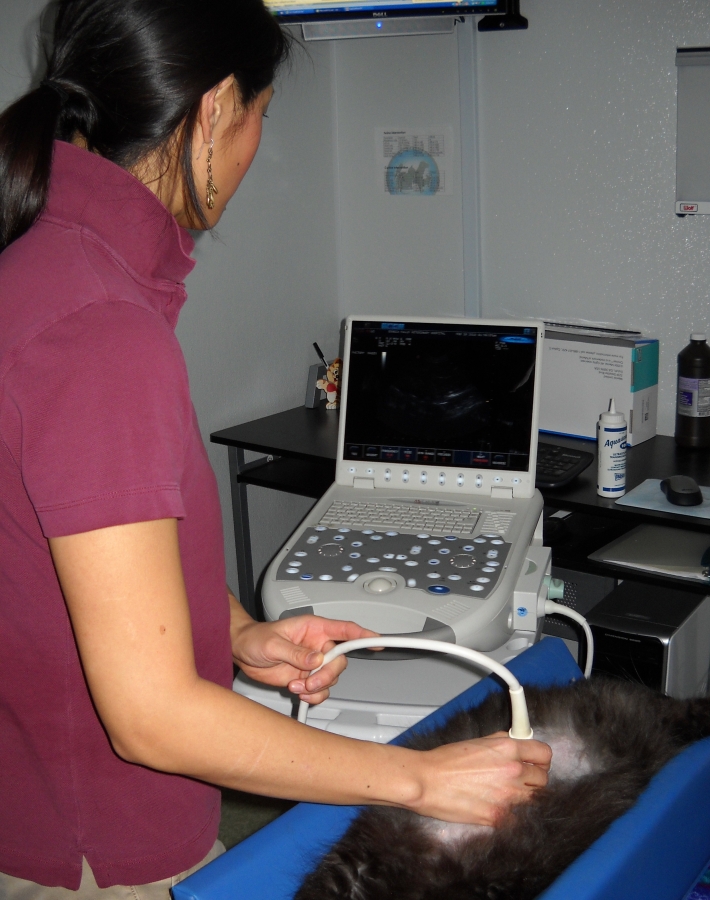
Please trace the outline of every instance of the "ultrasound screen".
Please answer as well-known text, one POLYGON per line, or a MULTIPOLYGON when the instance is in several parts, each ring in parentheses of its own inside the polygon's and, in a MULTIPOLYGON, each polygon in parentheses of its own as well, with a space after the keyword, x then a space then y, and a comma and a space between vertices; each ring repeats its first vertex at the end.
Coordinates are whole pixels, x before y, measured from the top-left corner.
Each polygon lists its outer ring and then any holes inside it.
POLYGON ((344 451, 344 458, 474 468, 491 468, 524 471, 529 467, 534 390, 537 329, 533 327, 450 324, 354 321, 352 325, 344 451))

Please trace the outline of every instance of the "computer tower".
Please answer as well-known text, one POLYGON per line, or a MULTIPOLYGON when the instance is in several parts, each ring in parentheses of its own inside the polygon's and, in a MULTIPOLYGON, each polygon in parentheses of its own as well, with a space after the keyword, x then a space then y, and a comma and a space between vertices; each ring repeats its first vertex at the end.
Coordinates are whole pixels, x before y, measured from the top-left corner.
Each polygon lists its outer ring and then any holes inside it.
POLYGON ((710 596, 628 581, 624 581, 594 607, 587 617, 594 637, 595 647, 593 672, 642 683, 676 698, 684 698, 703 695, 707 692, 708 669, 710 662, 710 596))

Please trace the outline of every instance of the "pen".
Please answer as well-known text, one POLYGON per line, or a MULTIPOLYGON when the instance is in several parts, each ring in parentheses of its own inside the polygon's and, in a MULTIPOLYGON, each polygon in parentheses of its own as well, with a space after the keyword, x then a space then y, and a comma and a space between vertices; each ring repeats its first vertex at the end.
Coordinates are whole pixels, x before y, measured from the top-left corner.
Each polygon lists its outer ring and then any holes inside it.
POLYGON ((313 346, 318 356, 326 368, 328 368, 328 363, 325 358, 319 346, 316 342, 313 342, 313 346))

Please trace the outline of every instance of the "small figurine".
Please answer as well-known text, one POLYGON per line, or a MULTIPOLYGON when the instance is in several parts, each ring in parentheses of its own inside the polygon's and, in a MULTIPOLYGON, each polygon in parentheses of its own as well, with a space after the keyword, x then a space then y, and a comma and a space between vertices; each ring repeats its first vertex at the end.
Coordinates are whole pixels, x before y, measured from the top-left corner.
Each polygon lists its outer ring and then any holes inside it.
POLYGON ((339 408, 339 397, 340 389, 339 385, 342 360, 336 357, 327 367, 325 378, 319 379, 316 383, 316 387, 326 392, 326 409, 330 410, 339 408))

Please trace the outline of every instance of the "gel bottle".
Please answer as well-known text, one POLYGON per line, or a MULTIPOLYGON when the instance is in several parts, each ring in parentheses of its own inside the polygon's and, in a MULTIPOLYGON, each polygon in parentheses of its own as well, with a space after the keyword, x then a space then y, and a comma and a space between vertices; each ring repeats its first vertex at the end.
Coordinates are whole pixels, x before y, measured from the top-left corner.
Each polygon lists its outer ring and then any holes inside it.
POLYGON ((675 436, 676 444, 682 447, 695 448, 710 448, 710 351, 704 333, 692 333, 690 337, 690 343, 678 355, 678 379, 675 436))
POLYGON ((601 414, 597 424, 598 446, 597 459, 598 463, 597 492, 598 496, 617 498, 623 496, 626 490, 626 474, 627 424, 623 412, 617 412, 613 397, 610 401, 608 411, 601 414))

